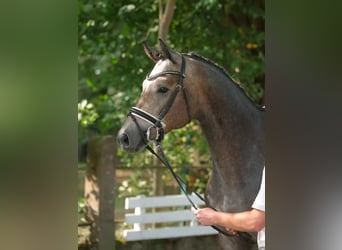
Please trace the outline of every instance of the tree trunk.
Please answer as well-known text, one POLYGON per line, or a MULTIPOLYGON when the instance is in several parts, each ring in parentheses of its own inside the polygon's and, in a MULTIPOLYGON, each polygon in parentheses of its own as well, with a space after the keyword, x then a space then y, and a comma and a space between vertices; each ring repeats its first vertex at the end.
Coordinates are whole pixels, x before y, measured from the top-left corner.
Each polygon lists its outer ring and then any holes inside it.
POLYGON ((116 151, 116 140, 111 136, 93 137, 88 143, 87 163, 89 167, 87 171, 85 182, 86 216, 87 220, 91 225, 89 240, 92 246, 99 250, 115 249, 115 238, 114 207, 115 197, 114 193, 115 177, 115 168, 118 163, 115 153, 116 151))
POLYGON ((164 41, 166 41, 173 15, 175 7, 175 0, 168 0, 166 4, 165 11, 164 10, 163 4, 163 0, 159 0, 159 38, 160 38, 164 41))

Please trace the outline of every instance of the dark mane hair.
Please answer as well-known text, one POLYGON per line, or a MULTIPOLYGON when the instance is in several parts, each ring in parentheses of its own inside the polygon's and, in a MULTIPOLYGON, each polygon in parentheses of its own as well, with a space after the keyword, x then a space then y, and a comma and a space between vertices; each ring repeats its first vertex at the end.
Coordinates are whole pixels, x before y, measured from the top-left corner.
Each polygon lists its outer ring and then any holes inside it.
POLYGON ((199 55, 193 52, 188 52, 190 53, 184 54, 184 55, 199 61, 206 63, 215 67, 216 68, 229 78, 242 92, 253 104, 253 105, 261 111, 265 111, 265 107, 255 103, 246 93, 242 86, 236 82, 226 70, 221 66, 209 59, 199 55))

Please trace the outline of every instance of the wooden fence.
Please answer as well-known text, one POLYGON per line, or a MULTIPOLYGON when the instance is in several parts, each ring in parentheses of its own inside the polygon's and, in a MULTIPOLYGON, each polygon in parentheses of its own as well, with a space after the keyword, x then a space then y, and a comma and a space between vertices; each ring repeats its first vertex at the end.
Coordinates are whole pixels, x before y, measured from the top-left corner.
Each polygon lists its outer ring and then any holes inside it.
MULTIPOLYGON (((133 225, 132 229, 124 231, 124 237, 126 241, 130 241, 156 239, 164 239, 185 237, 211 235, 218 234, 215 230, 210 227, 202 226, 198 223, 190 207, 185 195, 169 195, 165 196, 161 196, 151 197, 139 196, 125 199, 125 209, 134 209, 134 214, 127 213, 125 217, 125 221, 127 225, 133 225)), ((195 195, 191 195, 190 198, 199 206, 204 205, 204 202, 195 195)))
MULTIPOLYGON (((124 236, 125 240, 133 244, 138 243, 137 240, 143 240, 141 244, 148 244, 147 239, 162 239, 169 240, 171 244, 175 244, 172 240, 180 240, 180 250, 186 238, 200 240, 193 236, 208 235, 208 237, 202 237, 204 241, 213 242, 216 240, 209 236, 214 236, 218 233, 209 227, 205 227, 198 225, 187 201, 184 195, 170 195, 154 197, 140 197, 126 198, 126 206, 124 211, 122 204, 123 200, 118 198, 120 183, 131 175, 134 170, 124 168, 120 168, 118 160, 116 157, 116 142, 114 136, 99 136, 91 139, 85 144, 83 161, 87 164, 83 168, 79 177, 80 181, 79 192, 83 194, 85 210, 84 218, 81 218, 79 225, 79 249, 96 249, 100 250, 115 249, 116 245, 119 241, 115 241, 115 223, 119 226, 117 230, 119 239, 122 237, 122 224, 125 216, 126 223, 134 228, 130 230, 124 230, 124 236), (133 210, 135 214, 126 214, 133 210), (114 221, 114 209, 117 216, 114 221), (89 227, 89 234, 86 232, 89 227)), ((163 193, 174 193, 178 191, 177 187, 173 182, 169 182, 164 188, 163 193)), ((204 203, 193 195, 192 199, 200 206, 204 203)), ((156 167, 151 167, 149 171, 143 170, 151 175, 156 167)), ((201 170, 203 169, 197 167, 196 171, 201 170)), ((160 168, 163 171, 167 171, 167 169, 160 168)), ((125 245, 129 250, 129 244, 125 245)), ((118 249, 124 246, 119 245, 118 249)), ((154 241, 158 243, 161 241, 154 241)))

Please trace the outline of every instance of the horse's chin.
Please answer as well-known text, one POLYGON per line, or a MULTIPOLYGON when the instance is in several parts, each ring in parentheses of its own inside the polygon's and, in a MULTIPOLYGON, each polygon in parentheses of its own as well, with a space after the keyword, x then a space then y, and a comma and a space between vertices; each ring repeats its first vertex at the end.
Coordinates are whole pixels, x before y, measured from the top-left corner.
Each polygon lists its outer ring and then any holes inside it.
POLYGON ((135 153, 143 151, 143 148, 144 150, 146 146, 145 144, 141 144, 134 146, 128 146, 120 144, 122 150, 123 150, 128 153, 135 153))

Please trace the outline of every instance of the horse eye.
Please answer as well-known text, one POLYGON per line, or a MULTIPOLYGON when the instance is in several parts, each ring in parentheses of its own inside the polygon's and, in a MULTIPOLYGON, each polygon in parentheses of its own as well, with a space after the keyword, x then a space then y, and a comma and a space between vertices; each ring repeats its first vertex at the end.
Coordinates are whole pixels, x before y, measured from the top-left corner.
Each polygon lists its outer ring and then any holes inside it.
POLYGON ((166 93, 169 89, 166 87, 160 87, 158 90, 158 92, 162 93, 166 93))

